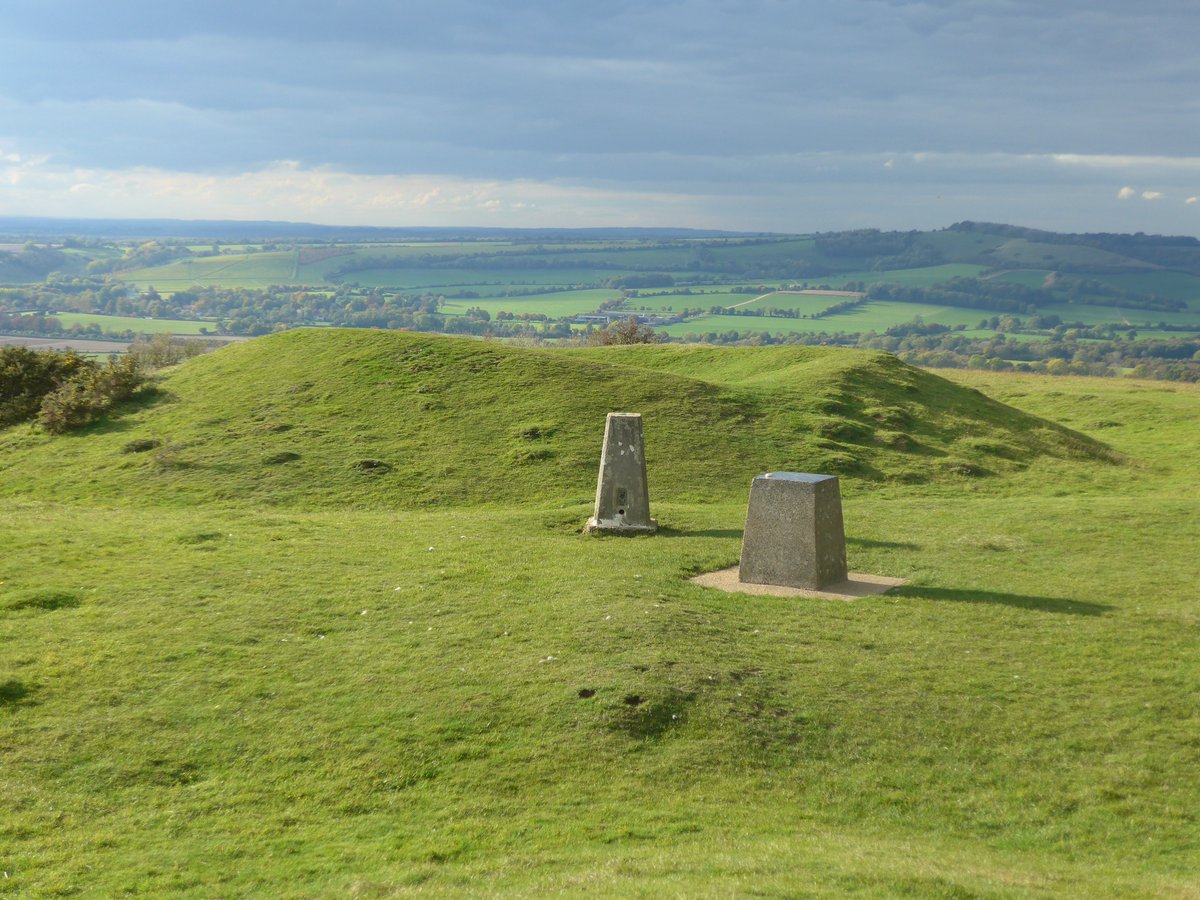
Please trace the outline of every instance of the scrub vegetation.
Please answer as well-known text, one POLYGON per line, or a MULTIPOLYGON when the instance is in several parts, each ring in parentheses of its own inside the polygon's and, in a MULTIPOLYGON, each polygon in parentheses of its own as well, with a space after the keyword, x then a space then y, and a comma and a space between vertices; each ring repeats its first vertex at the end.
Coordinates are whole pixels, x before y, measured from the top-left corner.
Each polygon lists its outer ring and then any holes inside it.
POLYGON ((728 348, 639 345, 551 351, 416 334, 302 329, 227 347, 159 374, 155 394, 64 436, 21 423, 0 430, 0 751, 0 869, 6 895, 330 895, 581 893, 652 895, 1188 896, 1198 891, 1200 616, 1195 600, 1200 392, 1194 385, 957 371, 948 380, 881 353, 810 347, 728 348), (721 594, 688 583, 688 575, 736 564, 750 477, 781 468, 841 475, 851 569, 909 579, 885 596, 846 603, 721 594), (653 512, 664 528, 651 539, 584 536, 605 411, 643 412, 653 512))

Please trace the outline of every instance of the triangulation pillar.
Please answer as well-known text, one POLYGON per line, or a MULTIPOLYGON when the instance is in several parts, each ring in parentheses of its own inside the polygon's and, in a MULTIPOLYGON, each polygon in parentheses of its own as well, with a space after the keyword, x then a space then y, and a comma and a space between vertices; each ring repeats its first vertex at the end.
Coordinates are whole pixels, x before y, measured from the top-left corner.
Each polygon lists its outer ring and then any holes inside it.
POLYGON ((755 477, 752 483, 739 570, 739 581, 743 583, 779 585, 814 590, 845 581, 848 576, 842 511, 838 479, 834 476, 787 472, 774 472, 755 477))
POLYGON ((643 435, 642 415, 635 413, 608 413, 606 422, 593 517, 588 520, 587 531, 620 534, 655 533, 658 523, 650 517, 643 435))

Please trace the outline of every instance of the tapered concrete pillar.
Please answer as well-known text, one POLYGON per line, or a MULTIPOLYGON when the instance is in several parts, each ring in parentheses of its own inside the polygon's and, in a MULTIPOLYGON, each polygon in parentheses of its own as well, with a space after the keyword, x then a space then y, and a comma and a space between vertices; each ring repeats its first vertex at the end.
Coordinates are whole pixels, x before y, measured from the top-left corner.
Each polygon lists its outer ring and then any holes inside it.
POLYGON ((838 480, 834 476, 776 471, 755 477, 752 483, 739 571, 739 580, 744 583, 777 585, 815 590, 847 580, 846 550, 838 480))
POLYGON ((597 487, 594 514, 587 524, 587 532, 622 533, 654 533, 657 529, 657 522, 650 517, 643 437, 642 416, 635 413, 609 413, 607 417, 597 487))

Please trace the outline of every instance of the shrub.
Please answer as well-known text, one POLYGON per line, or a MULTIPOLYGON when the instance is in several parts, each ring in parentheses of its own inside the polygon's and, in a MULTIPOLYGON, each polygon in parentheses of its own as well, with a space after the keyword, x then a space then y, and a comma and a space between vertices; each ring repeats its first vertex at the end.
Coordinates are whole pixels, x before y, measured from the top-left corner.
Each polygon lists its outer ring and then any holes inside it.
POLYGON ((92 422, 118 401, 129 398, 140 384, 140 376, 137 369, 137 360, 129 355, 120 359, 110 358, 108 363, 102 370, 90 364, 74 377, 61 384, 42 398, 38 414, 38 423, 47 432, 60 434, 92 422))
POLYGON ((36 351, 21 347, 0 348, 0 428, 33 418, 37 413, 44 397, 68 381, 81 377, 95 369, 95 365, 75 351, 36 351))
POLYGON ((60 434, 89 423, 102 411, 97 395, 91 390, 91 385, 79 380, 71 380, 43 397, 38 415, 38 424, 49 433, 60 434))
POLYGON ((218 342, 188 339, 165 334, 156 334, 148 340, 140 339, 130 345, 127 355, 135 359, 137 368, 143 371, 148 371, 173 365, 210 351, 219 346, 218 342))
POLYGON ((610 345, 625 344, 658 343, 662 341, 664 336, 656 333, 649 325, 640 324, 636 316, 632 316, 626 319, 610 323, 605 329, 593 332, 589 337, 589 343, 604 346, 610 345))

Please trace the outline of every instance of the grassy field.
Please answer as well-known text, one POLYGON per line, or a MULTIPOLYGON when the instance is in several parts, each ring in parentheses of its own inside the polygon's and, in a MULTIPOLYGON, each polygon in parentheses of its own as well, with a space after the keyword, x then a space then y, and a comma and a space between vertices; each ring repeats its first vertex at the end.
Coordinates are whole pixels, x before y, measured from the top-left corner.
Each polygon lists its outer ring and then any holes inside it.
POLYGON ((832 306, 855 298, 833 294, 816 294, 785 292, 774 292, 758 298, 747 298, 750 302, 738 301, 739 308, 747 310, 772 309, 798 310, 803 314, 819 313, 832 306))
POLYGON ((469 289, 484 295, 501 295, 513 289, 545 288, 553 286, 592 285, 610 277, 627 273, 620 270, 576 269, 532 269, 498 268, 456 269, 442 268, 389 268, 358 271, 344 275, 345 282, 368 287, 390 288, 399 290, 436 292, 469 289))
POLYGON ((827 285, 834 289, 839 289, 848 282, 862 282, 867 286, 877 283, 893 283, 897 284, 929 287, 956 277, 974 277, 984 270, 984 266, 962 263, 952 263, 925 267, 876 271, 852 271, 816 278, 808 279, 812 287, 827 285))
POLYGON ((730 306, 753 298, 755 294, 734 293, 718 287, 693 288, 690 294, 668 293, 647 295, 643 294, 627 299, 626 308, 632 311, 644 311, 655 313, 677 312, 687 308, 699 308, 706 309, 715 305, 730 306))
POLYGON ((195 286, 213 285, 248 288, 264 288, 277 284, 287 284, 296 281, 297 251, 267 251, 256 253, 179 260, 165 265, 120 272, 121 280, 143 288, 153 287, 161 293, 169 293, 195 286))
POLYGON ((1039 308, 1040 312, 1058 315, 1066 323, 1080 322, 1089 325, 1113 322, 1143 326, 1151 326, 1162 322, 1175 325, 1200 325, 1200 311, 1188 310, 1179 312, 1081 304, 1048 304, 1039 308))
MULTIPOLYGON (((1097 273, 1093 275, 1066 275, 1057 283, 1060 288, 1075 280, 1093 280, 1129 291, 1157 295, 1164 298, 1185 300, 1194 309, 1200 307, 1200 277, 1183 272, 1165 271, 1122 273, 1097 273)), ((1045 286, 1045 278, 1053 272, 1047 269, 1023 269, 1004 273, 994 276, 999 280, 1017 283, 1030 287, 1040 288, 1045 286)))
POLYGON ((58 313, 47 317, 57 319, 66 329, 76 325, 84 326, 97 325, 106 332, 122 332, 129 330, 139 334, 154 334, 161 333, 187 335, 197 335, 202 333, 201 328, 213 332, 217 331, 216 323, 211 321, 160 319, 137 317, 74 313, 58 313))
POLYGON ((0 865, 10 894, 359 895, 564 892, 634 895, 1192 896, 1199 890, 1200 726, 1200 611, 1195 600, 1200 394, 1194 386, 953 372, 959 386, 881 355, 814 348, 616 348, 551 352, 401 334, 309 330, 253 341, 189 362, 116 418, 69 437, 48 438, 21 426, 1 432, 0 686, 0 865), (849 603, 753 598, 698 589, 685 576, 736 563, 750 475, 777 468, 842 472, 851 568, 910 579, 888 596, 849 603), (665 531, 650 539, 584 537, 605 410, 644 411, 653 508, 665 531))
POLYGON ((1200 277, 1183 272, 1165 271, 1153 271, 1141 273, 1120 273, 1097 275, 1095 279, 1126 290, 1153 293, 1165 298, 1185 300, 1193 310, 1200 309, 1200 277))
POLYGON ((837 332, 856 333, 871 330, 881 332, 894 325, 912 321, 918 315, 925 321, 953 326, 961 323, 972 327, 988 317, 983 311, 923 304, 880 301, 869 301, 849 311, 815 319, 712 315, 704 316, 658 329, 674 336, 714 332, 721 333, 732 330, 745 333, 766 332, 771 334, 837 332))
POLYGON ((1004 272, 994 275, 995 280, 1019 284, 1026 287, 1039 289, 1045 287, 1047 277, 1053 274, 1051 270, 1041 269, 1018 269, 1004 272))
POLYGON ((577 315, 593 311, 603 302, 620 298, 622 292, 611 289, 591 289, 586 290, 554 292, 516 297, 489 297, 477 299, 449 300, 439 306, 439 312, 448 315, 461 315, 473 307, 482 308, 494 317, 500 311, 510 312, 515 315, 526 314, 541 314, 554 318, 577 315))
POLYGON ((1004 242, 993 250, 994 257, 1010 265, 1041 267, 1053 269, 1065 268, 1072 271, 1086 270, 1094 266, 1134 266, 1148 269, 1152 267, 1121 255, 1087 245, 1069 245, 1031 241, 1021 238, 1015 238, 1004 242))

